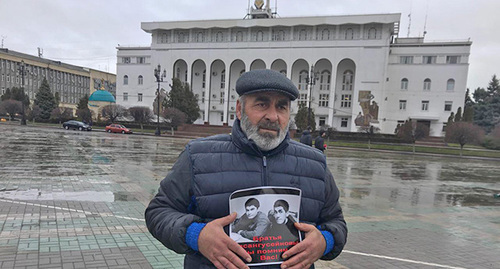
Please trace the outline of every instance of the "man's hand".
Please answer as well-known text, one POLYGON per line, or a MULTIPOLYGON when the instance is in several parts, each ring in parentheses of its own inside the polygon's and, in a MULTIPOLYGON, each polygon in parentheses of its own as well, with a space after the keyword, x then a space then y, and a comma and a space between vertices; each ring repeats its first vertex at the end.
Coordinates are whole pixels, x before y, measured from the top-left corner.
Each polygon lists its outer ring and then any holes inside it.
POLYGON ((214 264, 217 268, 222 269, 226 268, 231 269, 239 269, 243 268, 247 269, 249 268, 238 256, 238 255, 249 262, 251 261, 250 255, 237 243, 228 236, 226 234, 223 229, 224 226, 228 225, 234 221, 236 217, 237 213, 233 213, 228 216, 213 220, 206 225, 201 231, 198 240, 198 247, 200 252, 214 264))
POLYGON ((315 226, 307 224, 301 223, 295 223, 295 227, 299 230, 305 232, 305 239, 287 251, 283 253, 283 258, 291 257, 289 259, 282 263, 281 268, 295 269, 304 268, 306 269, 311 267, 314 262, 323 256, 323 252, 325 251, 326 247, 326 242, 322 234, 315 226))

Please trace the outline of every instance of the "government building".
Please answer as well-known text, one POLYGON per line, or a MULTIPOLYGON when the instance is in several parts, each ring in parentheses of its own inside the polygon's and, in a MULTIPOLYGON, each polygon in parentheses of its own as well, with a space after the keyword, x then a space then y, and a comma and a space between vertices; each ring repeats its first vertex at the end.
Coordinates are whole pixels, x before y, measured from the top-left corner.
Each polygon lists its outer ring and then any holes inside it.
POLYGON ((471 41, 426 42, 423 37, 398 37, 401 14, 374 14, 335 16, 295 17, 277 17, 263 1, 256 1, 245 19, 186 21, 142 22, 141 29, 151 36, 151 45, 147 47, 117 47, 117 85, 116 102, 126 107, 145 106, 152 108, 158 87, 154 71, 159 64, 168 76, 160 84, 161 90, 169 91, 172 78, 177 78, 190 85, 200 107, 200 116, 195 124, 232 125, 236 117, 236 101, 238 96, 235 90, 235 82, 243 72, 256 69, 273 69, 290 78, 297 86, 301 96, 291 105, 292 120, 301 104, 314 110, 316 126, 330 126, 338 131, 358 132, 372 125, 382 133, 393 134, 396 126, 409 119, 429 126, 431 136, 443 136, 443 129, 451 112, 463 107, 466 89, 471 41))
POLYGON ((14 87, 21 88, 23 87, 32 104, 44 78, 46 78, 51 90, 53 94, 58 93, 60 100, 59 106, 70 108, 76 111, 76 107, 80 99, 86 95, 89 96, 95 91, 102 88, 114 96, 116 93, 116 75, 109 73, 84 67, 69 64, 7 49, 8 48, 0 48, 0 95, 5 93, 6 90, 14 87), (24 64, 24 78, 21 70, 24 64))

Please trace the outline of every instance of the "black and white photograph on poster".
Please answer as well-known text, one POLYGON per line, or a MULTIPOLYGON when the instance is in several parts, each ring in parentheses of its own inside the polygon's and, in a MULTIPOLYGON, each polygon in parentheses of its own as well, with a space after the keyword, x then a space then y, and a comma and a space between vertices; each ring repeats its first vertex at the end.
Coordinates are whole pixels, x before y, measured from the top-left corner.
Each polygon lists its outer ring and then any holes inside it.
POLYGON ((279 264, 283 262, 281 254, 295 245, 302 240, 299 232, 293 224, 299 220, 301 194, 301 190, 296 188, 282 187, 260 187, 241 190, 232 193, 229 200, 230 208, 230 212, 237 212, 236 220, 229 226, 230 237, 246 250, 251 255, 252 261, 247 264, 251 266, 264 265, 279 264))

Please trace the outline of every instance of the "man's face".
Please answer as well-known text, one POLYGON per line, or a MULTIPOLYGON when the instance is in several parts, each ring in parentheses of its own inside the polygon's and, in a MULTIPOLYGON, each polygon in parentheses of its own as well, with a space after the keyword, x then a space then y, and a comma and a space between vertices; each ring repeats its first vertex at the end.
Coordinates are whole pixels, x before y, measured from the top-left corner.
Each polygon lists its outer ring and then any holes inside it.
POLYGON ((267 151, 276 148, 284 139, 288 131, 290 115, 290 99, 285 95, 275 92, 264 92, 246 95, 244 101, 244 108, 238 99, 237 106, 237 115, 241 122, 241 128, 246 134, 248 138, 253 140, 261 149, 267 151))
POLYGON ((250 219, 252 219, 256 217, 258 211, 257 207, 256 207, 252 205, 250 206, 245 207, 247 217, 250 219))
POLYGON ((281 206, 279 206, 274 208, 274 216, 278 224, 284 224, 287 218, 287 213, 283 207, 281 206))

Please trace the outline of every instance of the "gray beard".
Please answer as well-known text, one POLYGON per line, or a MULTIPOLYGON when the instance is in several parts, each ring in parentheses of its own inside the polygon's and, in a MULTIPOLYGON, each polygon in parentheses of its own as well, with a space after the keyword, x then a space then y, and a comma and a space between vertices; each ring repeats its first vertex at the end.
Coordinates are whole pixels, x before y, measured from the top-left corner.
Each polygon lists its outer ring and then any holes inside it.
POLYGON ((286 126, 282 131, 278 123, 263 123, 259 122, 257 125, 253 125, 248 118, 242 109, 241 126, 242 131, 246 134, 248 139, 254 141, 258 148, 264 151, 269 151, 279 146, 280 144, 285 138, 289 128, 289 122, 286 126), (259 131, 259 127, 263 127, 276 130, 278 131, 278 136, 274 137, 273 135, 268 133, 260 134, 259 131))

